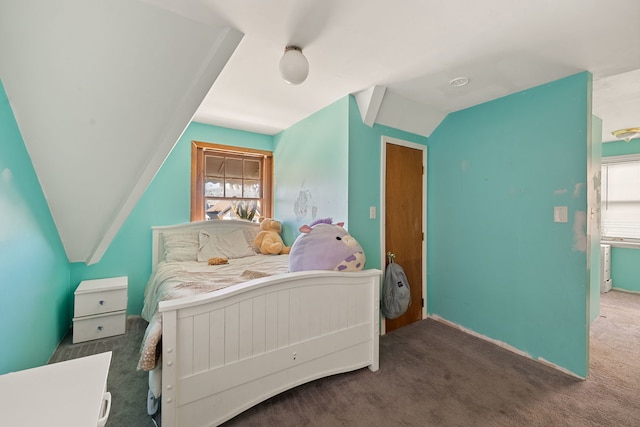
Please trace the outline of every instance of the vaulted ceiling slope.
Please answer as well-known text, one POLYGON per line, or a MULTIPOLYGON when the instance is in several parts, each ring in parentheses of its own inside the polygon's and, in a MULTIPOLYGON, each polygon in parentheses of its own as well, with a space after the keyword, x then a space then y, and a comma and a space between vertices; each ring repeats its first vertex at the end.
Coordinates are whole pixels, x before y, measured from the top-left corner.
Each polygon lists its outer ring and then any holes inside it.
POLYGON ((67 0, 60 2, 45 0, 9 0, 0 4, 0 75, 70 262, 97 262, 177 141, 215 80, 242 38, 243 34, 223 23, 200 23, 142 2, 130 0, 67 0))

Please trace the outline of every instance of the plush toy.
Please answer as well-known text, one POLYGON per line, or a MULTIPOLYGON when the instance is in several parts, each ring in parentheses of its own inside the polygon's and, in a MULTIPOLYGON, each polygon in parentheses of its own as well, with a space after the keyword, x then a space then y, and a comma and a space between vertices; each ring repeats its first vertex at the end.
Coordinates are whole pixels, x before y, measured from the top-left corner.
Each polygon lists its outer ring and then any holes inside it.
POLYGON ((366 261, 362 247, 343 227, 344 223, 332 224, 332 218, 318 219, 309 225, 304 225, 299 228, 300 234, 294 242, 291 248, 289 260, 289 269, 292 273, 296 271, 317 270, 357 271, 363 269, 366 261))
POLYGON ((286 246, 285 245, 280 235, 283 227, 279 221, 269 218, 265 218, 261 220, 260 225, 261 231, 259 232, 254 240, 254 244, 262 254, 288 254, 291 248, 286 246))
POLYGON ((227 258, 219 257, 213 257, 208 259, 208 265, 217 265, 228 264, 228 260, 227 258))

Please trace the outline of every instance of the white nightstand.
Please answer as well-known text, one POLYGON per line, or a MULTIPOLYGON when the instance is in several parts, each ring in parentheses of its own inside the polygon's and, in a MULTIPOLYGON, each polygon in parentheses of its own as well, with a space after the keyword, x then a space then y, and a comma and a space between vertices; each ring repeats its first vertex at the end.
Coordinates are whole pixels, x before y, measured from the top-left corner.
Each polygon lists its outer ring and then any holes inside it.
POLYGON ((75 299, 73 325, 73 343, 75 343, 123 334, 126 329, 126 319, 127 297, 128 277, 122 277, 108 278, 82 281, 74 293, 75 299))
POLYGON ((70 360, 6 374, 0 376, 0 425, 16 427, 49 426, 80 427, 95 426, 104 427, 108 419, 111 406, 111 396, 107 389, 107 379, 112 353, 106 352, 100 354, 70 360))

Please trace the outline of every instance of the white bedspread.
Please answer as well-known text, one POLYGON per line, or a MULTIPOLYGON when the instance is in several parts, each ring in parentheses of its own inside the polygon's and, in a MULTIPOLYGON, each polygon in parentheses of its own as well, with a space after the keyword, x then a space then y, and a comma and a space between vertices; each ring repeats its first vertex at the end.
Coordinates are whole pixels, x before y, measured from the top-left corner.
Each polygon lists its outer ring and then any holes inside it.
POLYGON ((210 292, 253 279, 269 275, 288 273, 288 255, 260 255, 229 260, 229 264, 210 266, 206 263, 193 261, 181 262, 161 262, 150 278, 145 289, 144 302, 142 317, 149 322, 142 344, 138 369, 148 371, 154 369, 159 355, 158 346, 162 331, 162 320, 158 310, 159 302, 174 299, 210 292))

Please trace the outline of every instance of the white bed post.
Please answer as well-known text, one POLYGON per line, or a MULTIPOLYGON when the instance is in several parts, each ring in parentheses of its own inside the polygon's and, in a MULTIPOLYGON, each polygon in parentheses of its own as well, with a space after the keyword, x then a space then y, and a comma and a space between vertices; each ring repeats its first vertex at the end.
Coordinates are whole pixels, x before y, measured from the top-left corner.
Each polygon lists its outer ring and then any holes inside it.
POLYGON ((372 296, 374 309, 372 313, 373 318, 370 320, 373 326, 372 335, 372 346, 371 350, 372 356, 372 363, 369 367, 370 370, 374 372, 379 369, 379 357, 380 315, 380 285, 381 277, 377 276, 370 279, 373 282, 371 287, 372 291, 372 296))
POLYGON ((162 313, 163 321, 163 347, 162 351, 163 365, 162 376, 161 409, 162 427, 176 427, 176 406, 178 402, 176 401, 177 365, 176 357, 178 357, 176 350, 177 320, 177 310, 173 310, 162 313))

